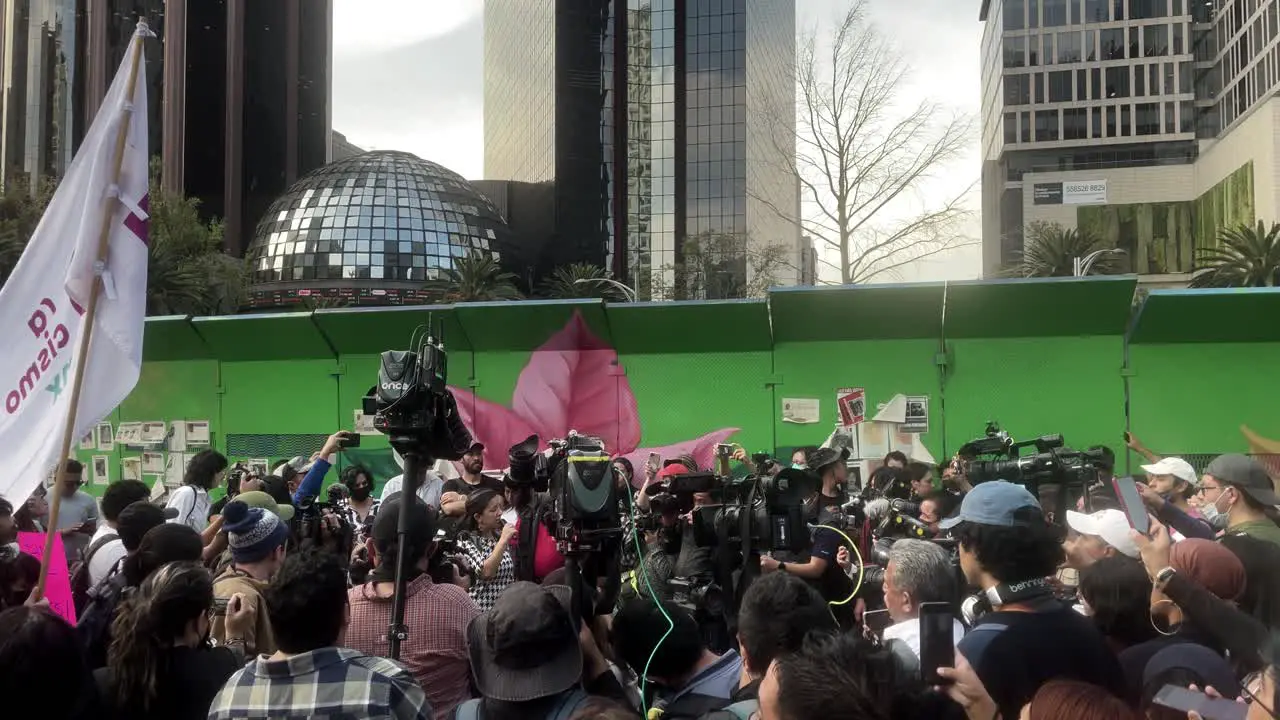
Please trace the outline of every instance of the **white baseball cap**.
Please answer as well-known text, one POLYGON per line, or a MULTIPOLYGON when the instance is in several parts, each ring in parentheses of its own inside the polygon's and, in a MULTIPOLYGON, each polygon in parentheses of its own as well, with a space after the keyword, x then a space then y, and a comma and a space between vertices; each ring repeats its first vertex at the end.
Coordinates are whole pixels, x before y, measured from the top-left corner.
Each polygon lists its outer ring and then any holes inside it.
POLYGON ((1166 457, 1153 464, 1140 466, 1149 475, 1169 475, 1185 481, 1193 487, 1200 487, 1200 480, 1198 474, 1190 463, 1178 457, 1166 457))
POLYGON ((1067 525, 1080 534, 1096 536, 1121 553, 1135 559, 1140 557, 1140 552, 1135 542, 1130 538, 1130 527, 1127 517, 1121 510, 1106 509, 1090 514, 1085 514, 1067 510, 1067 525))

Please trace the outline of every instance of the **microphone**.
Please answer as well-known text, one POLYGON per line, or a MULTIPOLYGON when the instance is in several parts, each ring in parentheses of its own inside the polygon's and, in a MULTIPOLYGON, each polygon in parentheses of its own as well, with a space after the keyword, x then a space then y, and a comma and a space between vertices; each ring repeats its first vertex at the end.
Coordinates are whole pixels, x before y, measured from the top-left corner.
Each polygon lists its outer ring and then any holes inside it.
POLYGON ((910 501, 899 499, 894 499, 890 501, 892 509, 898 513, 910 515, 914 517, 918 517, 920 513, 920 508, 919 504, 908 502, 910 501))
POLYGON ((864 511, 869 523, 877 524, 888 518, 893 512, 893 507, 889 500, 883 498, 879 498, 866 503, 864 511))

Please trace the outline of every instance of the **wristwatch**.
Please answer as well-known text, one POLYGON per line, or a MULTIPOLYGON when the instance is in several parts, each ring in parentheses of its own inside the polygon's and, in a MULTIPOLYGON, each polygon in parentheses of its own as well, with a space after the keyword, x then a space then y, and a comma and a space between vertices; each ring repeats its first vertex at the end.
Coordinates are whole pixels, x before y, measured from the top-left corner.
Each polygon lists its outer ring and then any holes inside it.
POLYGON ((1153 577, 1154 585, 1159 589, 1163 589, 1174 575, 1176 574, 1176 570, 1172 567, 1165 567, 1156 573, 1154 579, 1153 577))
POLYGON ((785 562, 780 561, 778 564, 778 570, 782 572, 787 572, 787 566, 785 562))

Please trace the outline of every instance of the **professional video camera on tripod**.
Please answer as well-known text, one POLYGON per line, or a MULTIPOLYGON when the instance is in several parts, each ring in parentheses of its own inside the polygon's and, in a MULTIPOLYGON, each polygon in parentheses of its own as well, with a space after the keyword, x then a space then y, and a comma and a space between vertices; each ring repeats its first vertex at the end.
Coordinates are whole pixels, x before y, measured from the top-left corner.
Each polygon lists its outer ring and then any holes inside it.
MULTIPOLYGON (((1046 522, 1061 524, 1065 518, 1070 498, 1087 496, 1087 489, 1100 479, 1100 474, 1109 464, 1104 449, 1080 451, 1067 447, 1061 434, 1047 435, 1027 441, 1017 442, 994 421, 988 423, 984 435, 963 445, 952 464, 952 470, 962 474, 973 487, 992 480, 1001 480, 1023 486, 1039 501, 1046 522), (1021 450, 1034 447, 1034 454, 1022 455, 1021 450)), ((966 623, 972 626, 975 620, 991 610, 994 602, 991 591, 975 593, 962 602, 962 614, 966 623)), ((1012 586, 1003 601, 1008 602, 1020 592, 1043 593, 1046 581, 1037 577, 1012 586)), ((1059 601, 1069 600, 1053 590, 1059 601)))
POLYGON ((715 548, 715 587, 703 586, 677 578, 675 590, 691 600, 716 605, 731 626, 743 594, 753 579, 760 574, 760 553, 778 551, 802 552, 809 547, 810 539, 804 516, 804 501, 817 485, 812 473, 796 469, 784 469, 775 474, 769 473, 771 457, 762 453, 751 455, 756 472, 738 479, 727 473, 727 462, 730 450, 727 446, 717 449, 721 472, 694 472, 670 475, 661 483, 650 485, 646 491, 656 506, 672 507, 679 513, 691 513, 694 539, 699 546, 715 548), (712 502, 695 508, 694 494, 709 494, 712 502), (734 571, 739 569, 742 574, 735 583, 734 571))
MULTIPOLYGON (((546 493, 545 504, 540 496, 532 505, 527 517, 545 525, 564 558, 568 584, 574 589, 573 608, 576 617, 588 618, 615 604, 620 583, 618 568, 623 525, 617 511, 619 497, 612 462, 601 439, 571 432, 567 437, 549 440, 547 451, 539 452, 540 440, 535 434, 510 449, 508 481, 512 486, 529 488, 535 493, 546 493), (603 591, 599 599, 588 598, 588 592, 599 586, 601 578, 605 580, 603 591)), ((532 527, 530 533, 518 543, 518 552, 531 552, 532 527)))
MULTIPOLYGON (((398 530, 398 547, 405 547, 412 504, 419 502, 418 491, 428 467, 437 459, 459 460, 472 443, 472 436, 463 423, 454 398, 447 388, 447 357, 444 349, 442 328, 432 331, 430 317, 427 328, 416 329, 410 340, 411 351, 384 351, 380 358, 378 382, 363 399, 363 413, 374 416, 373 427, 386 435, 392 448, 405 460, 398 530)), ((392 609, 392 619, 388 634, 391 659, 399 659, 400 644, 408 637, 404 620, 407 553, 397 553, 396 586, 392 609)))
POLYGON ((1016 442, 995 420, 987 423, 984 436, 970 441, 961 446, 951 467, 975 486, 990 480, 1001 480, 1022 485, 1043 502, 1052 499, 1051 517, 1060 522, 1069 506, 1068 497, 1084 496, 1088 487, 1099 480, 1100 469, 1107 463, 1102 449, 1081 451, 1066 447, 1062 434, 1045 435, 1028 441, 1016 442), (1043 493, 1043 486, 1056 486, 1057 493, 1043 493), (1034 447, 1035 454, 1022 455, 1021 450, 1034 447))

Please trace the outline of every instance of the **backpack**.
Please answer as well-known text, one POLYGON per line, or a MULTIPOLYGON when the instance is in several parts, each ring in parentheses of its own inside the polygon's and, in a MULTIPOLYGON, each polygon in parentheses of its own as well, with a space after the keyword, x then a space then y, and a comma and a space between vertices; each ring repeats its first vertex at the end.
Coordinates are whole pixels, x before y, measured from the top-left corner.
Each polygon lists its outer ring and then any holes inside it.
POLYGON ((111 639, 111 626, 126 591, 126 581, 123 573, 117 573, 105 579, 90 591, 88 604, 83 614, 78 615, 76 632, 90 668, 95 669, 107 666, 107 653, 111 639))
POLYGON ((89 603, 89 594, 92 586, 89 568, 91 559, 102 547, 118 539, 118 535, 113 532, 103 536, 91 544, 82 557, 73 567, 70 574, 70 584, 74 606, 78 618, 89 603))
MULTIPOLYGON (((590 697, 580 688, 575 688, 572 692, 563 694, 558 702, 545 717, 545 720, 569 720, 578 709, 589 701, 590 697)), ((458 706, 453 720, 481 720, 481 699, 471 699, 458 706)))

